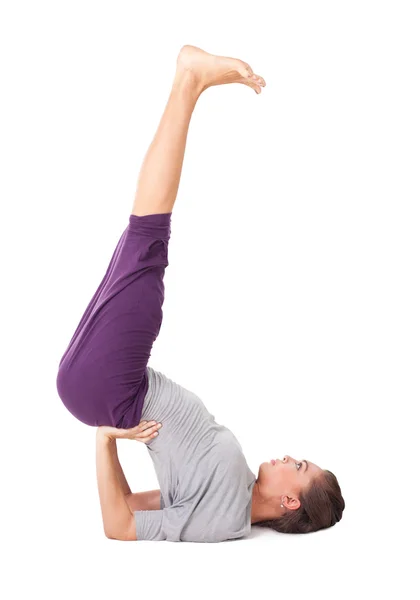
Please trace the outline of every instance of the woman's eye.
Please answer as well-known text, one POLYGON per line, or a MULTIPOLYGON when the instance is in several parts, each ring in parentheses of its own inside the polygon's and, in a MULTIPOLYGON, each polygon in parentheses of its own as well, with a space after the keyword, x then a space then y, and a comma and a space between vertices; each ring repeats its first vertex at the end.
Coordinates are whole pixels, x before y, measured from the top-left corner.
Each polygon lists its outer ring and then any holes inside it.
POLYGON ((297 470, 299 470, 302 464, 303 463, 296 463, 297 470))

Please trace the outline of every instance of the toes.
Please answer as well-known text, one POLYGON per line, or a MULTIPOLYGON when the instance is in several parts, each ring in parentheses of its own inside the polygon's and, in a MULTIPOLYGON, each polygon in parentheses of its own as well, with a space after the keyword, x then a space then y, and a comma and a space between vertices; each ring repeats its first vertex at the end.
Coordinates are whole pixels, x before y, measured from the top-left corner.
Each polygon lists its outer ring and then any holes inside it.
POLYGON ((253 74, 252 69, 246 65, 239 64, 238 68, 237 69, 241 76, 247 79, 251 78, 253 74))
POLYGON ((255 82, 264 87, 265 87, 266 83, 264 79, 262 77, 255 74, 253 74, 252 77, 255 82))
POLYGON ((250 65, 241 61, 236 61, 236 69, 240 74, 243 78, 243 82, 253 89, 257 94, 261 93, 261 87, 265 87, 266 83, 264 79, 258 75, 254 73, 250 65))
POLYGON ((262 93, 261 92, 261 87, 255 82, 251 79, 248 79, 250 80, 243 82, 250 87, 258 94, 262 93))

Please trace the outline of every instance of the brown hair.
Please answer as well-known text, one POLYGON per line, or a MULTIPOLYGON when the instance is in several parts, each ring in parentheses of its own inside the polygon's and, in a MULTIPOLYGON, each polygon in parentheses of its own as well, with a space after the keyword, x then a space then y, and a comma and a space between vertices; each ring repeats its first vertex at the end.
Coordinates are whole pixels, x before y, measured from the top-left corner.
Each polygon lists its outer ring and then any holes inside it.
POLYGON ((324 470, 300 496, 300 507, 295 510, 288 510, 280 519, 262 521, 252 524, 262 527, 268 527, 282 533, 308 533, 333 526, 337 522, 341 520, 345 504, 336 476, 328 470, 324 470))

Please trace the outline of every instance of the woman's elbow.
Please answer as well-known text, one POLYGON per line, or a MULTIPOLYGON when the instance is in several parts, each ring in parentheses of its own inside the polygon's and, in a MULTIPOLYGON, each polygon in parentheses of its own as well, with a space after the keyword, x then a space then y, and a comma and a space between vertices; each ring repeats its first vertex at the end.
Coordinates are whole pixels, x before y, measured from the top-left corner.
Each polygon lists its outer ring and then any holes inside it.
POLYGON ((120 528, 115 530, 106 528, 104 528, 104 533, 107 538, 122 541, 137 541, 136 535, 136 531, 134 515, 133 515, 128 524, 124 528, 120 528))
POLYGON ((109 532, 105 530, 104 531, 105 535, 107 539, 123 541, 128 541, 127 537, 125 535, 118 532, 114 533, 115 532, 109 532))
POLYGON ((104 529, 104 533, 106 538, 109 539, 119 539, 119 536, 115 535, 114 533, 104 529))

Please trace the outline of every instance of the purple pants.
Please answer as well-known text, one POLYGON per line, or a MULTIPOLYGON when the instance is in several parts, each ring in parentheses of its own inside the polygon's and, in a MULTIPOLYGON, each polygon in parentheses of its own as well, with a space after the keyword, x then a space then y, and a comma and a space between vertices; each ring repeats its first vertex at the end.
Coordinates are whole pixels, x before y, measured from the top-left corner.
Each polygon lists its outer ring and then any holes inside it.
POLYGON ((164 275, 168 262, 168 244, 171 232, 171 212, 141 216, 130 215, 129 222, 118 243, 104 277, 83 315, 59 364, 56 384, 58 393, 66 408, 80 421, 91 426, 107 425, 122 428, 131 428, 140 422, 143 405, 148 386, 147 365, 153 344, 160 330, 163 316, 162 307, 164 300, 164 275))

